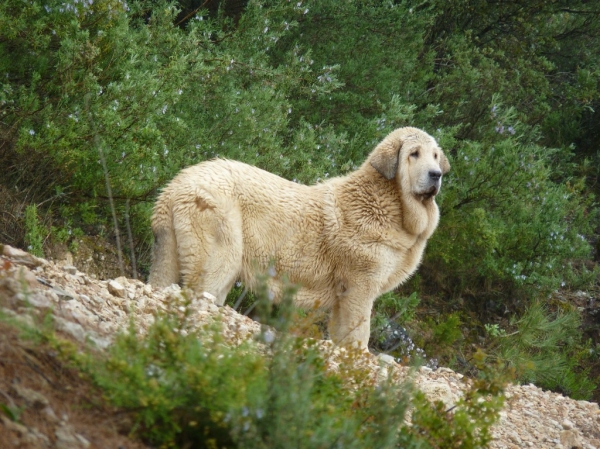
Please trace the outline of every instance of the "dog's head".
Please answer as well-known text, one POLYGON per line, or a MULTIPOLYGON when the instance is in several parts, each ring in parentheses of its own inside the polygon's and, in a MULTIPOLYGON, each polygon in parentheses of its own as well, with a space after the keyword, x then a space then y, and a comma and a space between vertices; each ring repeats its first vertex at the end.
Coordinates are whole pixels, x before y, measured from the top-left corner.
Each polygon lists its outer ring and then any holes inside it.
POLYGON ((389 134, 373 151, 369 158, 369 163, 384 177, 389 180, 396 179, 403 192, 409 192, 422 200, 432 199, 441 189, 442 176, 450 170, 450 165, 448 160, 434 138, 423 131, 416 128, 407 127, 398 129, 389 134))

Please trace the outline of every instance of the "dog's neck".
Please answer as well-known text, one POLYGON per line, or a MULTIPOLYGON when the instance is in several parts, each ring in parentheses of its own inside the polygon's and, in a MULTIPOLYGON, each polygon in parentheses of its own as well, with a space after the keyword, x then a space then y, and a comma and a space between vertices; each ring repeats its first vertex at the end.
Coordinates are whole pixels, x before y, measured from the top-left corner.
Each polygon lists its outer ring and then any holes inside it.
POLYGON ((406 193, 397 179, 387 180, 372 167, 365 164, 362 168, 373 172, 369 173, 359 170, 348 175, 348 180, 350 185, 354 184, 356 195, 349 204, 353 207, 372 210, 371 216, 377 218, 382 225, 391 225, 395 223, 402 226, 405 231, 413 235, 426 239, 432 235, 439 221, 439 211, 434 197, 415 196, 412 192, 406 193))

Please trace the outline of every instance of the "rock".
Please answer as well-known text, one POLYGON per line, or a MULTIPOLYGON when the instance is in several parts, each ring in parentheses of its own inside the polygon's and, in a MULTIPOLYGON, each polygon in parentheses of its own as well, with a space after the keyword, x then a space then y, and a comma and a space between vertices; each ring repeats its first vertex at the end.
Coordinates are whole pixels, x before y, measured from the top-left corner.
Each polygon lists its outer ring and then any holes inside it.
POLYGON ((28 267, 36 267, 48 264, 46 260, 37 257, 24 251, 17 248, 12 247, 8 245, 2 245, 2 254, 10 259, 14 262, 24 265, 28 267))
POLYGON ((39 293, 35 293, 30 295, 24 295, 21 299, 32 306, 38 308, 43 308, 45 309, 50 308, 53 306, 52 302, 48 299, 46 295, 39 293))
POLYGON ((58 423, 59 421, 59 419, 54 411, 50 406, 46 406, 42 411, 48 418, 52 423, 58 423))
POLYGON ((379 361, 387 365, 394 365, 396 362, 395 358, 392 356, 388 354, 382 353, 381 352, 378 356, 379 361))
POLYGON ((28 403, 33 406, 40 409, 48 406, 49 402, 47 398, 42 394, 38 392, 16 383, 12 385, 12 389, 22 398, 28 403))
POLYGON ((214 304, 216 304, 217 300, 217 299, 215 296, 208 292, 202 292, 199 297, 199 299, 209 301, 214 304))
POLYGON ((124 276, 120 276, 114 279, 114 280, 124 286, 126 286, 130 283, 128 278, 127 278, 124 276))
POLYGON ((86 334, 84 329, 80 324, 69 321, 61 317, 55 315, 54 319, 55 319, 57 329, 64 332, 69 334, 79 341, 84 342, 86 338, 86 334))
POLYGON ((568 430, 574 429, 573 428, 574 426, 572 422, 567 419, 565 419, 562 424, 563 429, 568 430))
POLYGON ((125 298, 126 296, 126 291, 123 285, 117 281, 115 280, 110 280, 109 282, 108 280, 107 288, 110 293, 114 296, 120 298, 125 298))
POLYGON ((70 425, 66 424, 57 428, 55 432, 56 440, 56 449, 78 449, 90 447, 90 443, 84 438, 80 435, 78 435, 70 425))
POLYGON ((71 265, 65 265, 64 267, 63 265, 63 270, 68 273, 72 275, 76 275, 77 273, 77 269, 75 266, 71 265))
POLYGON ((568 430, 563 430, 560 435, 560 442, 564 448, 572 449, 575 448, 581 448, 582 444, 578 432, 572 429, 568 430))
POLYGON ((429 400, 433 402, 438 401, 442 401, 448 409, 452 407, 456 404, 457 400, 455 395, 450 387, 447 382, 435 380, 433 381, 426 381, 418 385, 418 388, 426 395, 429 400))
POLYGON ((82 445, 83 448, 87 448, 90 447, 91 444, 90 443, 86 438, 79 434, 75 434, 75 436, 79 441, 82 445))
POLYGON ((26 286, 28 290, 34 289, 40 287, 40 283, 39 283, 35 274, 26 267, 23 266, 18 269, 17 273, 17 278, 22 284, 22 286, 26 286))
POLYGON ((23 425, 18 423, 11 420, 3 414, 1 414, 0 419, 5 427, 10 431, 12 431, 16 433, 20 436, 24 436, 28 434, 29 432, 27 428, 23 425))
POLYGON ((75 299, 75 295, 59 287, 55 286, 54 288, 53 286, 53 291, 55 292, 58 297, 59 300, 68 301, 75 299))
POLYGON ((4 314, 11 317, 16 320, 28 327, 31 328, 35 327, 35 322, 30 314, 19 314, 12 310, 7 308, 0 308, 0 311, 4 314))

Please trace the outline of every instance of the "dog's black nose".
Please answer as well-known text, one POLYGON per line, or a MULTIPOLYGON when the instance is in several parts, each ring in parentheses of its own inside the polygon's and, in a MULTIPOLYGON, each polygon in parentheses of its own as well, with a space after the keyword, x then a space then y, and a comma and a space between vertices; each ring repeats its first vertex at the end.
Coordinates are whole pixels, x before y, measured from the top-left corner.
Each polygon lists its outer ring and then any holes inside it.
POLYGON ((440 180, 441 176, 442 176, 442 172, 438 170, 430 170, 429 172, 429 176, 432 180, 436 181, 440 180))

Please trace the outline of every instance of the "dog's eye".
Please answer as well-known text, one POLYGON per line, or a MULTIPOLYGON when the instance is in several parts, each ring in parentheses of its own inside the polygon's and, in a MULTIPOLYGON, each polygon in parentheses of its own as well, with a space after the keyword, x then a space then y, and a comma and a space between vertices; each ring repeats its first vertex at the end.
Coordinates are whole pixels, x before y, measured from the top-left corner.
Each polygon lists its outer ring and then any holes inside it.
POLYGON ((409 155, 416 158, 420 157, 419 156, 419 151, 417 150, 415 151, 414 151, 409 155))
POLYGON ((438 157, 437 153, 435 154, 434 155, 434 159, 436 159, 436 161, 438 157))

